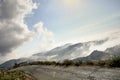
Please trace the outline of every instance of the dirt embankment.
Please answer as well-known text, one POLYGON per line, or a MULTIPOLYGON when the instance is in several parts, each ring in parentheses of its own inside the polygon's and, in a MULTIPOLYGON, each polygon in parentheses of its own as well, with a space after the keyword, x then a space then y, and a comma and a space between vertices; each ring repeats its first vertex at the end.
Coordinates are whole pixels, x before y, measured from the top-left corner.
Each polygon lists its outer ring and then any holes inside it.
POLYGON ((34 77, 33 77, 29 74, 25 73, 24 71, 16 70, 1 70, 0 73, 0 80, 35 80, 34 77))

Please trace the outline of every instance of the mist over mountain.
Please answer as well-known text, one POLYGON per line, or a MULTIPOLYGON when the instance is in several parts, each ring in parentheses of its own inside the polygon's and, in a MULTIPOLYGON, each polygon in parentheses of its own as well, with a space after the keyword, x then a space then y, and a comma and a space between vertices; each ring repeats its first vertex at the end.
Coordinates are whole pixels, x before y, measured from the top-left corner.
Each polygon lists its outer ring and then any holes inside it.
POLYGON ((79 57, 83 57, 88 56, 91 52, 90 48, 92 47, 90 46, 97 46, 101 45, 107 41, 107 39, 104 40, 92 41, 82 43, 70 44, 66 44, 62 46, 58 47, 55 48, 49 51, 42 53, 38 53, 31 56, 30 59, 32 59, 36 61, 42 60, 57 61, 61 61, 67 59, 71 59, 69 60, 79 57))
POLYGON ((111 55, 116 56, 120 56, 120 45, 116 45, 116 46, 109 48, 108 48, 104 51, 108 53, 111 55))
POLYGON ((0 65, 0 68, 12 68, 15 63, 27 62, 38 61, 62 61, 66 59, 72 60, 75 61, 80 61, 78 60, 87 61, 97 61, 101 60, 108 59, 115 56, 120 56, 120 45, 117 45, 113 47, 108 48, 104 51, 93 50, 91 53, 90 50, 91 46, 97 46, 101 45, 107 41, 108 40, 101 40, 99 41, 91 41, 82 43, 70 44, 66 44, 62 46, 57 47, 49 51, 35 54, 30 57, 26 58, 15 59, 7 61, 4 63, 0 65))
POLYGON ((104 51, 100 51, 96 50, 92 52, 89 56, 84 57, 80 57, 73 60, 75 61, 81 61, 79 60, 84 61, 96 61, 109 59, 113 57, 117 57, 120 56, 120 45, 116 45, 116 46, 109 48, 108 48, 104 51))

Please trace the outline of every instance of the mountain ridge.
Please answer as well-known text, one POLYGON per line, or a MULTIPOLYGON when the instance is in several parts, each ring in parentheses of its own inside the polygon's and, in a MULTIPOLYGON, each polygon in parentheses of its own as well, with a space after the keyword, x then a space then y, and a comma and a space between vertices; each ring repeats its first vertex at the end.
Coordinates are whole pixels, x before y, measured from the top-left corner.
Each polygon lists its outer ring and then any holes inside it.
POLYGON ((39 53, 35 54, 28 58, 25 58, 15 59, 7 61, 4 63, 0 65, 0 68, 12 68, 15 63, 27 62, 38 61, 62 61, 66 59, 69 59, 75 61, 80 60, 89 61, 87 60, 91 61, 90 60, 92 61, 97 60, 102 60, 110 58, 116 56, 114 55, 118 56, 116 55, 120 56, 120 51, 119 53, 120 47, 120 45, 117 45, 113 47, 108 48, 104 51, 102 51, 94 50, 90 55, 86 56, 83 56, 85 55, 81 53, 85 51, 86 51, 87 54, 87 49, 88 51, 91 45, 97 45, 102 43, 98 41, 99 42, 91 41, 92 42, 79 43, 73 44, 69 44, 68 46, 68 44, 63 46, 57 47, 47 52, 39 53), (72 57, 76 57, 77 58, 72 58, 72 57), (117 50, 119 51, 116 51, 117 50), (9 65, 11 66, 8 66, 9 65))

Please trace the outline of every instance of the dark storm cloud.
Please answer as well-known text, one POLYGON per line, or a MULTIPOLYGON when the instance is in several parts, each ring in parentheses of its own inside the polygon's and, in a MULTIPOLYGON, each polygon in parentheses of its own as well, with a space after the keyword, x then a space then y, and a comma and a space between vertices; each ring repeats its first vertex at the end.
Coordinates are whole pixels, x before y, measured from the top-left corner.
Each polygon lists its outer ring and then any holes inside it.
POLYGON ((3 54, 10 52, 10 51, 20 45, 20 44, 28 39, 29 39, 29 35, 24 34, 24 30, 21 26, 21 25, 16 24, 18 23, 10 22, 7 22, 0 24, 0 53, 3 54))
POLYGON ((17 16, 16 13, 18 13, 17 6, 17 0, 0 0, 0 20, 6 20, 11 19, 17 16))

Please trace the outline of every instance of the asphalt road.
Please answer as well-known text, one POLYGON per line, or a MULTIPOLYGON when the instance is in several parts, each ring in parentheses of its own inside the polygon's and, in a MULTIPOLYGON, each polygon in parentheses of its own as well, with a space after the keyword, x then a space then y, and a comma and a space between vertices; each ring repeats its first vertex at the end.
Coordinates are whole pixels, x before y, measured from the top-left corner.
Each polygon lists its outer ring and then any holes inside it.
POLYGON ((28 66, 17 68, 17 70, 21 70, 25 72, 26 73, 30 74, 32 76, 37 80, 120 80, 120 68, 108 68, 92 67, 94 66, 90 67, 85 66, 79 67, 60 67, 56 66, 58 67, 52 66, 41 66, 35 65, 33 66, 28 66))

